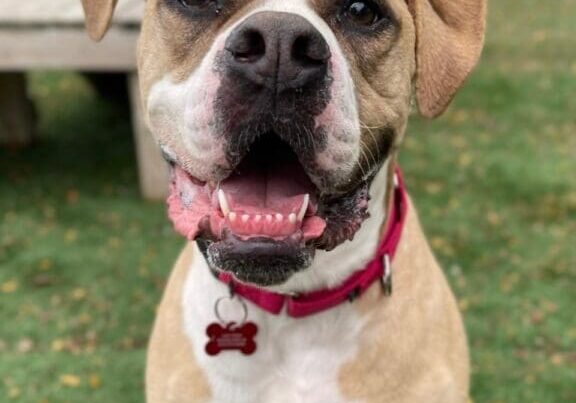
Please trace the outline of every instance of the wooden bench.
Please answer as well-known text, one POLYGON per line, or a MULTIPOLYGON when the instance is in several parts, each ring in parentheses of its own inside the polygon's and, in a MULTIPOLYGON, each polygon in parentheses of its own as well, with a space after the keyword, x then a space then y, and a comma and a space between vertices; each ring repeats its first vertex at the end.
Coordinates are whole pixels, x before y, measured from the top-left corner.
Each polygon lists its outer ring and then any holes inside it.
POLYGON ((13 146, 24 146, 32 140, 34 129, 33 106, 26 94, 25 71, 54 69, 90 72, 121 72, 129 75, 129 92, 132 104, 134 133, 136 140, 140 182, 142 193, 147 199, 161 199, 167 192, 167 168, 153 139, 148 132, 143 121, 136 72, 135 48, 144 4, 144 0, 120 0, 112 27, 104 40, 97 44, 90 41, 84 29, 83 14, 80 0, 51 0, 46 2, 14 0, 0 0, 0 142, 13 146))

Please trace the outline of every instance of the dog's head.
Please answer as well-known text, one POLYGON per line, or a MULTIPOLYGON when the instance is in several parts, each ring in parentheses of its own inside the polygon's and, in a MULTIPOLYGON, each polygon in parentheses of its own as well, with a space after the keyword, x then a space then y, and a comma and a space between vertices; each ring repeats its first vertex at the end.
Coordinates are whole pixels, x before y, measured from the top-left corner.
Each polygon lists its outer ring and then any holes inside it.
MULTIPOLYGON (((414 92, 421 114, 432 118, 444 110, 477 61, 483 42, 486 0, 148 0, 138 52, 140 83, 149 125, 173 169, 169 212, 178 230, 191 239, 198 239, 213 269, 231 272, 241 281, 267 286, 285 282, 292 274, 311 265, 316 249, 331 250, 354 236, 367 216, 370 183, 386 161, 393 157, 405 130, 414 92)), ((83 0, 90 34, 97 40, 105 34, 116 0, 83 0)))

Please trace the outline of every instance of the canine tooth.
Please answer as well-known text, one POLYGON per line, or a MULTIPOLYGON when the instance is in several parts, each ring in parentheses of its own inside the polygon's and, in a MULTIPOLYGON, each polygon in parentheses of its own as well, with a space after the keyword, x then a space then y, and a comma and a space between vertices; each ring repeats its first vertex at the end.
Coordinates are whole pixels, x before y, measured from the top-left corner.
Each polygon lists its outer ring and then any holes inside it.
POLYGON ((275 215, 276 220, 279 222, 283 221, 284 217, 283 215, 278 213, 278 214, 275 215))
POLYGON ((262 219, 262 215, 258 215, 260 214, 256 215, 254 218, 254 221, 257 223, 261 221, 262 219))
POLYGON ((289 215, 289 219, 290 223, 295 224, 297 222, 297 218, 296 214, 292 213, 289 215))
POLYGON ((242 215, 241 219, 243 223, 247 223, 250 218, 250 216, 246 214, 244 215, 242 215))
POLYGON ((307 194, 304 196, 304 200, 301 207, 299 212, 297 216, 298 221, 303 221, 304 218, 308 208, 310 200, 310 198, 309 194, 307 194))
POLYGON ((269 214, 265 216, 266 221, 269 223, 271 223, 273 219, 272 215, 269 214))
POLYGON ((219 190, 218 191, 218 198, 221 210, 225 216, 229 214, 230 212, 230 208, 225 194, 223 190, 221 189, 219 190))
POLYGON ((231 222, 232 222, 236 221, 237 217, 237 214, 234 212, 230 212, 228 215, 228 217, 230 221, 231 222))

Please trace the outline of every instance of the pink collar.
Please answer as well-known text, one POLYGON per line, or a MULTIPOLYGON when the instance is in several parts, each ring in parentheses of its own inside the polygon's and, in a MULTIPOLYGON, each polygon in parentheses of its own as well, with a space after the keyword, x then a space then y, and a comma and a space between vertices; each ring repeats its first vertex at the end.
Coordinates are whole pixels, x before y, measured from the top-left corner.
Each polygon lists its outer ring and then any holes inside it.
POLYGON ((329 309, 348 301, 353 301, 363 294, 375 281, 381 281, 386 293, 391 294, 391 260, 395 255, 401 236, 407 214, 407 197, 401 173, 398 168, 394 177, 394 194, 389 216, 390 217, 385 234, 374 258, 367 264, 363 270, 357 272, 350 277, 341 285, 335 288, 317 291, 298 296, 291 296, 274 293, 236 282, 230 274, 220 273, 219 279, 230 286, 233 293, 240 296, 272 314, 279 315, 286 304, 288 316, 296 318, 306 317, 329 309))

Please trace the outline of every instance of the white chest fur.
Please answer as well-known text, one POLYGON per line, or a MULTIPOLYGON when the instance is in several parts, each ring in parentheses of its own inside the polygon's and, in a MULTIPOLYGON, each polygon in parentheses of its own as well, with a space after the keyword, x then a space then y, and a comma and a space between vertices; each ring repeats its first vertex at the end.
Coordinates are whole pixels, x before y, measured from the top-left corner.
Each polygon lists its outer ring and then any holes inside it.
MULTIPOLYGON (((210 403, 352 403, 341 395, 338 381, 340 370, 345 363, 353 359, 358 352, 359 336, 364 323, 351 304, 344 304, 322 313, 301 319, 290 318, 285 315, 275 316, 265 312, 258 307, 248 304, 248 319, 257 324, 259 330, 256 340, 258 348, 254 355, 245 356, 235 351, 224 352, 215 357, 208 356, 204 350, 208 337, 205 332, 209 325, 217 321, 214 310, 217 299, 228 296, 228 288, 214 278, 200 252, 196 250, 194 260, 184 286, 183 301, 185 331, 193 346, 196 361, 202 368, 210 385, 213 398, 210 403)), ((385 197, 387 164, 374 180, 370 190, 373 202, 369 206, 371 218, 366 221, 353 240, 341 246, 332 252, 319 252, 312 267, 297 275, 277 291, 285 292, 314 289, 334 286, 362 267, 371 259, 377 246, 379 231, 385 215, 382 201, 385 197)), ((242 313, 238 303, 228 305, 228 320, 242 320, 242 313)))
MULTIPOLYGON (((197 361, 204 371, 210 384, 213 396, 212 403, 350 403, 341 396, 338 385, 339 370, 343 364, 354 357, 357 349, 357 337, 362 325, 361 320, 350 305, 345 305, 308 318, 300 319, 271 315, 252 305, 248 306, 249 320, 257 324, 259 331, 256 339, 258 348, 254 355, 245 356, 235 351, 223 352, 214 358, 209 356, 203 351, 208 339, 205 332, 208 325, 216 321, 213 306, 218 298, 227 296, 227 287, 215 280, 203 259, 196 258, 185 285, 184 300, 184 309, 186 332, 192 343, 197 361)), ((240 312, 232 313, 238 318, 242 316, 240 312)))

